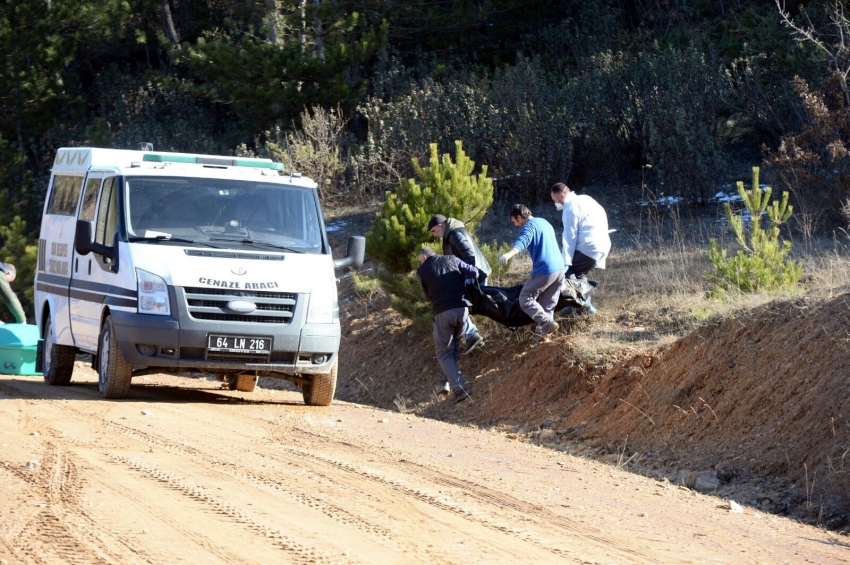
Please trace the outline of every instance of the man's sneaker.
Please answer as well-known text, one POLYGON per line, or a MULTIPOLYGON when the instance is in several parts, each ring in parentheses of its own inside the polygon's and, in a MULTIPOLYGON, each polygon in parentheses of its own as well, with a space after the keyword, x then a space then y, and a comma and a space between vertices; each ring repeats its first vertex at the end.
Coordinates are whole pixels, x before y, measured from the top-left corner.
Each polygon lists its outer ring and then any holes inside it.
POLYGON ((454 397, 455 403, 460 403, 472 397, 469 392, 464 388, 460 388, 454 391, 454 397))
POLYGON ((440 385, 440 386, 438 390, 439 394, 444 395, 448 395, 451 391, 451 387, 449 383, 445 382, 440 385))
POLYGON ((470 353, 474 350, 484 345, 484 341, 480 334, 476 332, 470 337, 466 341, 465 346, 460 355, 464 356, 470 353))
POLYGON ((592 315, 596 314, 597 310, 596 309, 593 305, 588 305, 584 311, 582 312, 587 315, 592 315))
POLYGON ((559 327, 558 323, 553 320, 549 321, 541 326, 536 326, 533 335, 533 341, 537 343, 543 340, 545 336, 555 330, 559 327))

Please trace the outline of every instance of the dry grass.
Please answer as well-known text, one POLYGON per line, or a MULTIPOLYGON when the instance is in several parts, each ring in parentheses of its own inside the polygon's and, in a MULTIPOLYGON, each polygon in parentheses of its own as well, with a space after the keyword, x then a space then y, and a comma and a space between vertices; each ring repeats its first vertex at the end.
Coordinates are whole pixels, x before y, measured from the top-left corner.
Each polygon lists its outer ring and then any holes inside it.
MULTIPOLYGON (((711 268, 705 256, 712 238, 724 243, 733 252, 736 248, 721 207, 698 210, 659 205, 638 206, 622 195, 612 198, 590 191, 608 210, 610 226, 618 231, 612 235, 613 247, 606 270, 593 270, 589 278, 600 283, 592 297, 599 314, 588 319, 562 320, 559 334, 568 338, 572 362, 599 364, 627 348, 650 350, 669 344, 716 316, 725 316, 739 310, 757 307, 784 295, 770 294, 732 295, 723 300, 708 299, 704 275, 711 268)), ((828 238, 794 240, 794 258, 804 265, 804 275, 796 293, 828 296, 848 290, 850 283, 850 234, 841 231, 828 238)), ((518 232, 507 219, 512 202, 500 200, 494 204, 479 226, 476 237, 481 242, 512 243, 518 232)), ((335 235, 339 240, 334 247, 344 249, 343 235, 366 232, 377 207, 333 210, 329 222, 344 221, 347 229, 335 235)), ((488 284, 505 287, 523 283, 531 268, 530 258, 524 253, 514 258, 504 276, 491 276, 488 284)), ((548 201, 532 208, 533 213, 550 221, 560 237, 561 229, 560 214, 548 201)), ((478 315, 475 321, 485 336, 505 336, 505 328, 478 315)), ((508 338, 520 340, 528 336, 523 328, 508 338)))

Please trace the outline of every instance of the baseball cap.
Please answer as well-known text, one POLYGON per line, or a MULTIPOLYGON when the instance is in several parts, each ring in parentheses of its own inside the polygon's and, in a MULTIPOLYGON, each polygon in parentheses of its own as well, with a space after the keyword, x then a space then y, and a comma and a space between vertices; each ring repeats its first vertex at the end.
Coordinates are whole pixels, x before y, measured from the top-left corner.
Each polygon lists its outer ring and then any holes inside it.
POLYGON ((447 219, 444 215, 440 214, 436 214, 431 217, 426 228, 430 231, 435 225, 446 223, 447 219))

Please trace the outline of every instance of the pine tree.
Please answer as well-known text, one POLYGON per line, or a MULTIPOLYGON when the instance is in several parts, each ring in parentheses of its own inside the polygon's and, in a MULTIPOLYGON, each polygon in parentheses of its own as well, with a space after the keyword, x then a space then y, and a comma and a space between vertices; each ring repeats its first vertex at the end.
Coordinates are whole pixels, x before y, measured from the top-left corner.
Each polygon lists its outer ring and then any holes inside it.
MULTIPOLYGON (((383 264, 384 268, 377 274, 381 287, 389 296, 394 308, 421 328, 430 326, 431 314, 430 305, 425 301, 416 276, 412 270, 420 265, 414 254, 432 238, 426 227, 432 215, 439 213, 465 222, 468 232, 473 233, 477 224, 493 202, 493 181, 487 177, 487 167, 482 165, 480 174, 474 175, 475 163, 464 153, 461 141, 455 141, 455 161, 446 153, 439 159, 436 144, 430 144, 430 165, 423 168, 415 158, 412 166, 422 185, 412 179, 405 180, 395 193, 389 193, 366 236, 367 252, 383 264)), ((437 253, 443 252, 437 246, 437 253)))
POLYGON ((785 259, 792 247, 790 240, 780 240, 780 226, 789 220, 793 212, 793 206, 789 205, 789 192, 783 192, 781 201, 771 201, 772 190, 769 186, 762 191, 759 185, 759 167, 753 167, 753 182, 751 190, 745 190, 742 180, 737 183, 738 192, 749 214, 749 227, 745 226, 744 214, 734 214, 729 203, 725 204, 726 215, 737 242, 743 248, 733 257, 728 257, 726 252, 715 239, 711 240, 708 258, 715 270, 705 276, 714 286, 713 295, 721 296, 731 289, 737 289, 743 292, 753 292, 780 288, 789 289, 802 277, 802 267, 798 262, 785 259), (760 225, 765 214, 771 223, 766 229, 760 225))
POLYGON ((389 193, 366 236, 367 252, 382 263, 386 269, 394 273, 407 273, 417 266, 415 252, 431 238, 426 226, 432 215, 439 213, 463 221, 469 233, 474 233, 476 225, 489 208, 493 200, 493 180, 487 177, 487 165, 482 165, 480 174, 474 175, 475 163, 464 153, 461 141, 455 141, 455 161, 446 153, 439 159, 436 144, 431 144, 429 166, 423 168, 415 158, 412 165, 422 184, 413 179, 404 180, 396 193, 389 193))

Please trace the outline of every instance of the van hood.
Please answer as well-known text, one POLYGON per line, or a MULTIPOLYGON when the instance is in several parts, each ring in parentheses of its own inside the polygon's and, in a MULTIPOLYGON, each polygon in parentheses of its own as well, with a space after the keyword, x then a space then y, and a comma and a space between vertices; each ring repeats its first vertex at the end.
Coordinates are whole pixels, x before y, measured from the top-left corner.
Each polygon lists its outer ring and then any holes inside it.
POLYGON ((164 278, 168 285, 183 287, 209 287, 239 290, 258 290, 275 292, 308 293, 316 286, 326 284, 328 280, 335 280, 331 255, 306 254, 203 248, 188 248, 171 245, 131 243, 132 265, 164 278))

